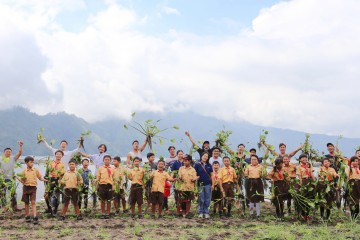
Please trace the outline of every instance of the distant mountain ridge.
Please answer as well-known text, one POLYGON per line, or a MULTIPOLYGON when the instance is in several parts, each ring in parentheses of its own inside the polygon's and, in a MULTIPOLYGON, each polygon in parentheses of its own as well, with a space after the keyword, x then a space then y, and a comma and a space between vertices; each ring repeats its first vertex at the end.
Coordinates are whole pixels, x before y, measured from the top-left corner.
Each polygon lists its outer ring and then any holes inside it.
MULTIPOLYGON (((16 152, 18 148, 17 141, 21 139, 25 142, 23 155, 47 155, 49 151, 41 144, 37 144, 36 136, 40 129, 44 127, 44 136, 49 141, 56 139, 55 148, 63 138, 69 142, 69 149, 75 148, 77 144, 76 140, 80 138, 80 133, 89 130, 93 132, 90 135, 85 137, 85 148, 87 153, 97 153, 97 146, 101 143, 105 143, 108 147, 108 153, 114 155, 124 156, 131 150, 131 144, 134 139, 138 139, 142 144, 144 137, 135 130, 130 128, 127 130, 122 126, 127 122, 123 120, 108 120, 95 123, 89 123, 83 119, 76 116, 63 112, 41 116, 31 112, 27 109, 20 107, 0 111, 0 148, 10 147, 16 152)), ((227 122, 213 118, 201 116, 195 113, 189 112, 160 114, 141 112, 143 113, 137 113, 136 118, 141 122, 150 119, 156 120, 161 119, 159 123, 160 128, 168 128, 162 135, 168 139, 176 138, 177 143, 166 142, 162 145, 157 144, 153 146, 157 155, 168 156, 167 149, 169 145, 175 145, 177 149, 182 149, 188 153, 191 145, 184 133, 188 129, 195 140, 208 140, 214 145, 215 136, 217 132, 224 128, 233 132, 229 139, 232 149, 236 150, 236 146, 240 143, 244 143, 248 149, 256 147, 262 128, 269 131, 267 141, 277 147, 280 142, 284 142, 288 145, 288 150, 291 151, 304 141, 306 133, 297 131, 275 128, 267 128, 255 125, 245 122, 227 122), (178 130, 170 129, 173 125, 177 125, 181 128, 178 130)), ((336 143, 339 137, 319 134, 312 134, 310 139, 313 146, 321 152, 326 152, 326 143, 331 142, 336 143)), ((360 144, 360 139, 356 138, 342 138, 339 142, 339 146, 342 152, 347 156, 352 156, 357 148, 360 144)), ((149 149, 146 149, 143 154, 145 156, 149 149)))

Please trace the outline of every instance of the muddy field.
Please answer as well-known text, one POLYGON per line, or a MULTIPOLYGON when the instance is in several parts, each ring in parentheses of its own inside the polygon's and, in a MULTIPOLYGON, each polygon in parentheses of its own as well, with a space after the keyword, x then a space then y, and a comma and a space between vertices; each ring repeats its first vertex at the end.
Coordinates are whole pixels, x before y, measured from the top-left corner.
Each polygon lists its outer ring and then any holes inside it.
MULTIPOLYGON (((69 215, 67 219, 63 222, 42 213, 44 208, 42 206, 38 207, 40 220, 39 225, 35 226, 31 223, 25 223, 24 218, 24 211, 0 213, 0 239, 74 239, 78 240, 83 239, 333 239, 360 239, 360 224, 358 223, 349 221, 349 217, 341 211, 335 211, 332 220, 327 224, 315 217, 311 223, 307 224, 301 223, 297 220, 295 215, 286 216, 286 222, 278 222, 273 215, 274 210, 270 204, 266 203, 262 207, 262 217, 258 220, 252 219, 238 211, 234 212, 233 218, 227 219, 221 219, 217 216, 209 220, 203 219, 198 219, 196 215, 191 219, 176 218, 171 212, 165 215, 164 219, 151 220, 149 215, 145 214, 144 219, 140 219, 132 220, 128 215, 122 214, 114 216, 110 219, 99 219, 99 210, 94 210, 84 214, 84 219, 78 222, 73 215, 69 215)), ((70 210, 69 214, 72 214, 73 209, 70 210)))

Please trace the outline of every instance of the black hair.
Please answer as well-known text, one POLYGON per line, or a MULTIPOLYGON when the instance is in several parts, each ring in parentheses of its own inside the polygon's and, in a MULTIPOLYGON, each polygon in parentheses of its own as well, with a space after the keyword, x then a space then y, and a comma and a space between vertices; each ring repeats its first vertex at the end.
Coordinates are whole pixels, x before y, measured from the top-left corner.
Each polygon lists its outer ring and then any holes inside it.
POLYGON ((147 158, 149 158, 153 156, 155 156, 155 154, 150 152, 150 153, 147 154, 147 158))
POLYGON ((242 143, 241 142, 238 146, 238 147, 243 146, 245 149, 245 145, 242 143))
POLYGON ((139 160, 141 163, 142 159, 138 157, 134 157, 133 159, 133 163, 135 160, 139 160))
POLYGON ((279 145, 279 149, 281 146, 285 146, 286 148, 286 144, 284 143, 280 143, 279 145))
POLYGON ((34 161, 34 158, 30 156, 26 156, 28 157, 25 157, 24 161, 26 162, 24 163, 27 163, 31 161, 34 161))
POLYGON ((105 155, 103 158, 103 162, 105 158, 110 158, 111 161, 111 156, 109 155, 105 155))
POLYGON ((306 158, 308 158, 308 155, 303 153, 304 154, 300 154, 299 159, 300 160, 305 157, 306 158))
POLYGON ((327 143, 326 145, 327 147, 332 146, 334 147, 334 144, 332 143, 327 143))
POLYGON ((165 165, 165 161, 161 159, 162 160, 160 160, 156 163, 159 164, 161 162, 163 162, 165 165))
POLYGON ((168 149, 169 152, 172 148, 175 150, 176 150, 175 146, 169 146, 168 149))
POLYGON ((218 152, 221 152, 220 148, 216 146, 212 148, 212 151, 216 150, 216 149, 220 151, 218 152))
POLYGON ((63 156, 64 156, 64 152, 61 150, 57 150, 55 153, 55 156, 59 151, 62 155, 63 156))
POLYGON ((8 147, 4 149, 4 153, 7 149, 8 150, 12 151, 12 149, 8 147))
POLYGON ((282 163, 283 163, 283 162, 282 158, 276 158, 275 163, 274 161, 274 166, 273 171, 276 172, 277 166, 282 163))
POLYGON ((61 144, 63 142, 67 143, 65 144, 68 145, 68 142, 65 140, 63 140, 59 143, 61 144))
POLYGON ((229 159, 229 162, 231 160, 229 156, 225 156, 224 155, 223 160, 225 159, 229 159))
POLYGON ((250 160, 251 162, 251 158, 254 157, 259 161, 259 157, 255 154, 250 156, 250 160))
POLYGON ((177 150, 176 154, 178 155, 179 152, 182 152, 183 154, 183 150, 179 149, 181 150, 177 150))
MULTIPOLYGON (((202 151, 201 158, 202 158, 203 155, 207 154, 208 156, 206 162, 207 163, 209 163, 210 157, 210 155, 208 151, 204 151, 203 153, 202 151)), ((201 159, 200 160, 201 163, 201 159)))
POLYGON ((121 162, 121 158, 119 156, 115 156, 114 158, 113 156, 113 160, 115 160, 119 162, 121 162))
POLYGON ((220 164, 219 165, 221 164, 217 161, 214 161, 212 165, 216 164, 220 164))
POLYGON ((360 150, 360 149, 357 149, 355 153, 355 156, 360 150))
POLYGON ((140 142, 138 140, 134 140, 132 143, 132 145, 137 142, 138 143, 140 142))
POLYGON ((84 159, 83 158, 81 162, 84 163, 82 162, 87 161, 89 164, 89 159, 85 158, 84 159))
POLYGON ((325 160, 331 161, 328 159, 330 158, 324 157, 326 158, 323 158, 321 162, 323 166, 325 160))
POLYGON ((355 156, 354 156, 350 158, 350 173, 352 173, 352 168, 351 163, 355 161, 356 159, 359 160, 359 158, 355 156))
POLYGON ((76 161, 75 160, 70 160, 68 163, 69 166, 72 162, 73 163, 76 165, 76 161))
POLYGON ((255 148, 251 148, 249 151, 249 152, 254 151, 255 151, 256 154, 256 149, 255 148))
POLYGON ((107 151, 107 146, 104 144, 100 144, 98 147, 98 149, 103 146, 105 149, 104 153, 105 152, 107 151))

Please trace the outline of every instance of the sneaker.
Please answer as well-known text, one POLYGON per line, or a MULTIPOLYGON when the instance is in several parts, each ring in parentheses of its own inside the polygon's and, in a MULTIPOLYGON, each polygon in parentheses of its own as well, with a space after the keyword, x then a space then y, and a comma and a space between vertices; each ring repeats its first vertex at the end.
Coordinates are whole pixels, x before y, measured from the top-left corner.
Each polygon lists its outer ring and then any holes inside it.
POLYGON ((116 214, 120 214, 120 211, 118 210, 114 213, 116 214))
POLYGON ((155 215, 153 214, 151 214, 151 219, 155 219, 155 215))
POLYGON ((33 224, 36 225, 38 224, 38 217, 34 217, 33 220, 33 224))
POLYGON ((143 217, 142 213, 141 215, 140 213, 138 216, 138 219, 142 219, 143 217))
POLYGON ((100 219, 105 219, 105 214, 102 214, 100 217, 100 219))
POLYGON ((25 218, 25 222, 29 223, 30 221, 31 223, 31 217, 30 216, 26 216, 25 218))
POLYGON ((76 219, 79 220, 83 220, 83 217, 80 215, 78 215, 76 219))
POLYGON ((110 215, 108 214, 106 214, 105 217, 105 219, 110 219, 110 215))
POLYGON ((163 215, 158 215, 159 220, 160 219, 163 218, 163 215))
POLYGON ((60 216, 59 219, 59 221, 64 221, 65 220, 65 216, 60 216))
POLYGON ((123 211, 124 215, 125 214, 130 212, 126 209, 124 210, 123 211))
POLYGON ((198 217, 199 218, 203 218, 203 214, 199 214, 198 217))
POLYGON ((204 215, 205 219, 209 219, 210 217, 210 215, 208 214, 206 214, 204 215))
POLYGON ((131 214, 131 218, 134 219, 135 219, 135 214, 131 214))
POLYGON ((49 214, 53 213, 52 212, 52 210, 50 209, 46 209, 44 213, 49 214))

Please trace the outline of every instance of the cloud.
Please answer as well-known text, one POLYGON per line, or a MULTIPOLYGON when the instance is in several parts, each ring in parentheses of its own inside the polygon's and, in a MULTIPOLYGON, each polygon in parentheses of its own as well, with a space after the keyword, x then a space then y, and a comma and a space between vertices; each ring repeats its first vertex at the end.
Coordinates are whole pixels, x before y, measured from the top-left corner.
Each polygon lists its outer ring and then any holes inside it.
MULTIPOLYGON (((279 3, 260 12, 249 28, 240 28, 236 35, 221 37, 203 36, 188 32, 181 32, 174 29, 159 36, 154 36, 137 31, 136 25, 145 23, 135 10, 130 10, 110 1, 106 9, 89 16, 86 28, 76 33, 67 31, 55 21, 53 16, 44 15, 47 11, 33 12, 2 5, 0 9, 6 9, 13 14, 5 15, 8 21, 16 22, 21 34, 15 34, 1 21, 2 34, 12 41, 19 41, 18 46, 25 46, 31 43, 38 54, 31 62, 37 77, 29 87, 28 94, 32 90, 31 86, 37 84, 46 97, 53 99, 51 105, 41 104, 43 97, 26 107, 41 113, 63 110, 80 116, 90 121, 97 121, 110 118, 127 118, 134 111, 170 112, 190 110, 204 115, 226 120, 247 121, 256 124, 320 133, 339 134, 355 137, 360 135, 356 122, 360 115, 357 96, 359 87, 360 34, 358 13, 360 9, 360 2, 353 0, 336 1, 306 0, 294 0, 279 3), (30 19, 41 19, 37 21, 27 21, 30 19)), ((7 105, 16 105, 27 102, 17 95, 18 99, 7 99, 7 105)), ((20 47, 8 48, 8 54, 22 57, 20 47)), ((13 65, 22 70, 25 65, 15 61, 13 65)), ((24 78, 16 76, 13 81, 19 81, 24 78)), ((3 76, 10 76, 10 72, 4 72, 3 76)), ((1 52, 8 47, 0 47, 1 52)))
POLYGON ((167 15, 174 15, 181 16, 180 12, 175 8, 174 8, 167 6, 162 6, 161 9, 161 11, 167 15))

